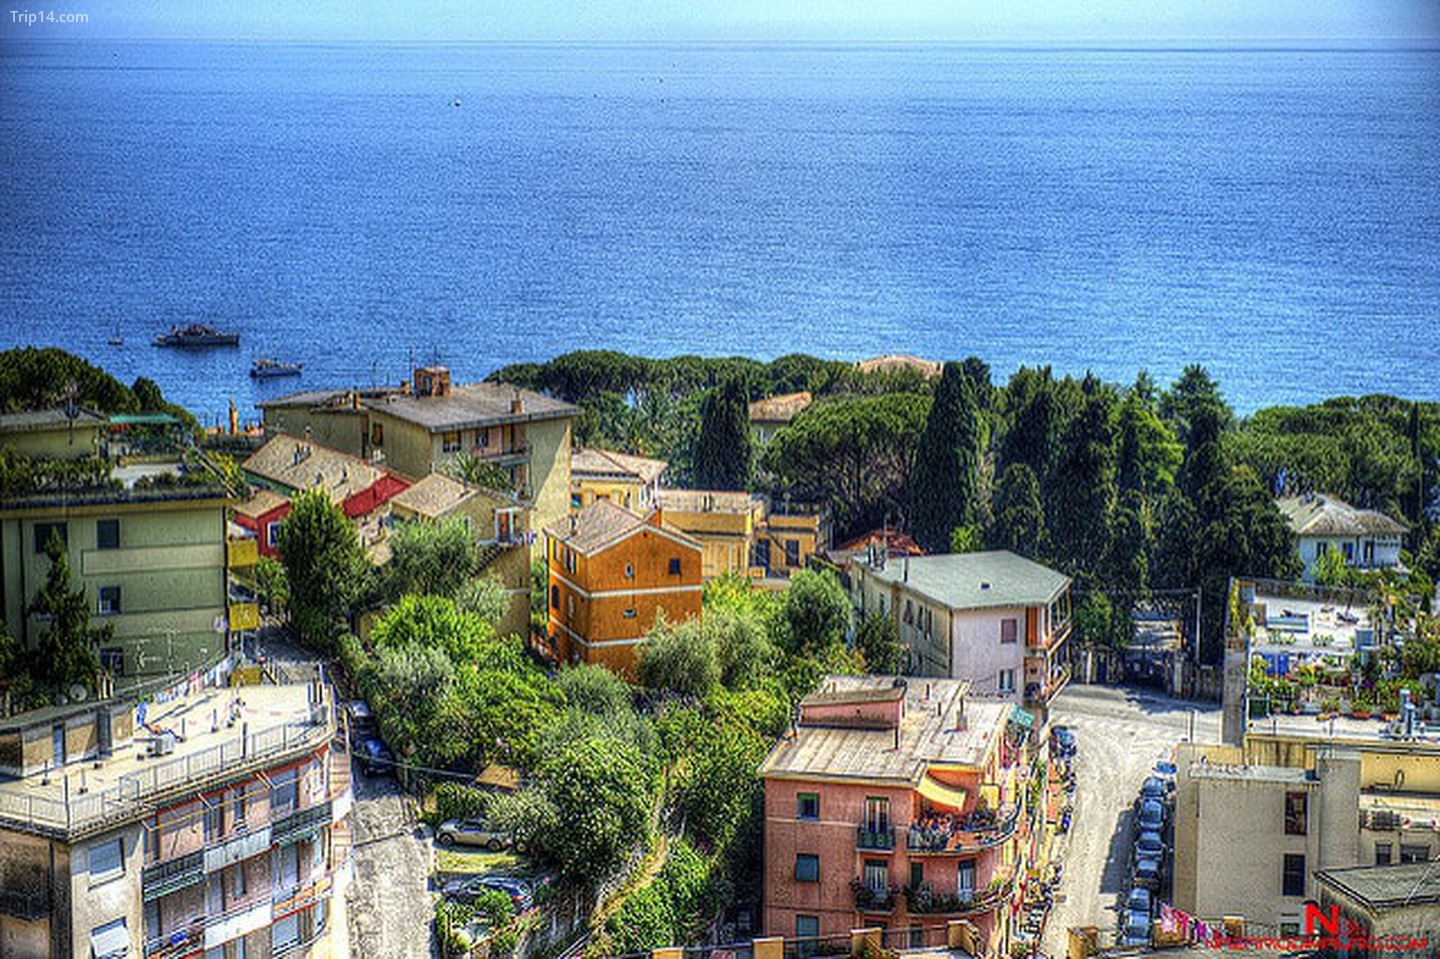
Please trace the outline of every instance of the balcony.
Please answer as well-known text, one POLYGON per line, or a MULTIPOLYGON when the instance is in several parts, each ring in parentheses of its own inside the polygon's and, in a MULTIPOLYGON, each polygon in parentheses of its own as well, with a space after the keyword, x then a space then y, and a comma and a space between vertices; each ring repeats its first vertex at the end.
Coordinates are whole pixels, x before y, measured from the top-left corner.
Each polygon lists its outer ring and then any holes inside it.
POLYGON ((857 911, 871 914, 893 912, 900 890, 898 886, 888 886, 882 889, 870 887, 861 878, 855 877, 850 884, 857 911))
POLYGON ((911 824, 906 833, 908 851, 917 854, 947 855, 993 848, 1013 837, 1019 821, 1019 809, 1015 808, 1002 808, 1000 817, 987 811, 977 811, 964 816, 930 814, 921 821, 911 824))
POLYGON ((965 890, 954 896, 935 893, 929 882, 923 882, 917 887, 905 886, 904 891, 908 912, 914 915, 949 916, 962 916, 993 911, 1006 903, 1013 892, 1015 884, 1013 871, 1008 875, 997 876, 984 890, 965 890))
POLYGON ((532 448, 527 441, 507 446, 473 446, 469 453, 476 459, 487 462, 503 462, 507 460, 520 460, 529 456, 532 448))
POLYGON ((26 921, 34 921, 48 916, 52 910, 48 891, 44 889, 27 890, 13 889, 0 890, 0 914, 26 921))
POLYGON ((142 873, 143 902, 150 902, 203 881, 205 876, 205 850, 197 850, 176 858, 146 866, 142 873))
POLYGON ((1048 636, 1039 635, 1027 643, 1027 648, 1033 651, 1053 651, 1065 642, 1069 637, 1073 629, 1073 617, 1058 624, 1050 630, 1048 636))
POLYGON ((893 826, 886 826, 873 828, 862 825, 857 828, 856 843, 857 849, 890 851, 895 848, 895 830, 893 826))
POLYGON ((270 830, 272 840, 275 845, 284 845, 310 838, 328 826, 332 820, 332 802, 328 800, 319 804, 295 812, 275 822, 270 830))

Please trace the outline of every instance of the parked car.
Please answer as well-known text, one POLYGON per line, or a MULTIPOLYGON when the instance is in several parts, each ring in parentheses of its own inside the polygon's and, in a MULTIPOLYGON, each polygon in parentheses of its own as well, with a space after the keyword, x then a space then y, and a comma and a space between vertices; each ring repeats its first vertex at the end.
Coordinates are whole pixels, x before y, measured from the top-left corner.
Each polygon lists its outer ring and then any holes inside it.
POLYGON ((367 775, 383 774, 393 772, 395 765, 395 757, 388 747, 379 738, 372 736, 361 740, 355 750, 355 754, 360 763, 363 772, 367 775))
POLYGON ((489 829, 483 821, 476 819, 450 819, 441 823, 436 832, 436 841, 442 845, 456 844, 485 847, 493 851, 498 851, 512 844, 509 834, 489 829))
POLYGON ((1136 886, 1131 889, 1125 904, 1125 912, 1142 912, 1147 915, 1152 915, 1153 898, 1150 890, 1141 886, 1136 886))
POLYGON ((512 907, 516 911, 523 911, 533 906, 533 893, 529 883, 516 877, 483 875, 458 878, 447 882, 442 888, 442 894, 447 899, 466 903, 473 902, 486 892, 495 891, 504 893, 510 898, 512 907))
POLYGON ((1152 799, 1142 799, 1139 804, 1139 810, 1135 820, 1135 829, 1136 833, 1153 832, 1160 833, 1165 825, 1165 818, 1164 807, 1159 801, 1152 799))
POLYGON ((1168 760, 1163 759, 1157 761, 1153 768, 1153 774, 1157 777, 1167 782, 1173 790, 1173 784, 1178 771, 1175 763, 1168 760))
POLYGON ((1161 858, 1165 851, 1165 844, 1157 831, 1148 830, 1143 832, 1136 838, 1134 846, 1137 859, 1148 857, 1161 858))
POLYGON ((1158 889, 1161 881, 1161 862, 1159 856, 1137 856, 1133 876, 1135 884, 1153 891, 1158 889))
POLYGON ((1142 784, 1140 791, 1140 798, 1147 800, 1153 799, 1159 801, 1165 799, 1173 788, 1173 783, 1168 783, 1164 780, 1155 776, 1149 776, 1142 784))
POLYGON ((1078 750, 1078 742, 1074 732, 1067 726, 1054 726, 1051 730, 1050 740, 1052 753, 1058 756, 1065 757, 1074 756, 1078 750))
POLYGON ((1148 912, 1133 910, 1125 912, 1124 918, 1117 945, 1127 946, 1150 945, 1151 918, 1148 912))

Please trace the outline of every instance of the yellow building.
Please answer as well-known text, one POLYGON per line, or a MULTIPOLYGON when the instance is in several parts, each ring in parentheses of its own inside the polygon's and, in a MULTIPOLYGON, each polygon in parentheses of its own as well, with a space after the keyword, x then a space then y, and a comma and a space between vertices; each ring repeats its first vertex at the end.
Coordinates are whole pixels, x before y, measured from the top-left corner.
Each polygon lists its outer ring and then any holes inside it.
POLYGON ((795 416, 811 405, 814 396, 808 391, 800 391, 792 393, 769 396, 749 404, 748 417, 756 443, 761 446, 767 445, 778 431, 788 426, 795 416))
POLYGON ((706 580, 728 573, 762 576, 764 571, 753 564, 756 537, 764 522, 765 502, 759 495, 746 492, 660 489, 656 498, 665 522, 699 542, 702 547, 702 577, 706 580))
POLYGON ((608 501, 635 512, 644 513, 653 508, 660 478, 669 464, 665 461, 597 449, 580 449, 572 452, 570 472, 571 509, 577 511, 598 501, 608 501))
POLYGON ((1183 744, 1179 747, 1174 840, 1174 903, 1183 910, 1204 920, 1233 914, 1285 935, 1301 931, 1304 900, 1318 898, 1316 871, 1426 861, 1440 854, 1440 741, 1377 739, 1373 728, 1343 728, 1335 734, 1309 717, 1296 717, 1272 732, 1247 734, 1242 746, 1183 744))
POLYGON ((25 457, 69 460, 99 455, 103 436, 107 428, 107 418, 83 408, 71 409, 53 408, 0 415, 0 447, 13 446, 16 452, 25 457))
POLYGON ((765 517, 757 534, 753 564, 763 569, 766 575, 782 575, 787 577, 808 566, 810 556, 827 551, 832 543, 832 530, 829 511, 824 505, 786 501, 768 503, 765 517))
POLYGON ((535 524, 544 526, 567 514, 570 501, 571 424, 577 408, 573 405, 498 382, 452 385, 448 368, 424 367, 415 369, 413 383, 396 390, 305 392, 260 403, 267 431, 303 437, 308 429, 314 442, 379 463, 408 476, 422 477, 467 456, 499 468, 522 498, 530 500, 535 524))
POLYGON ((529 526, 529 509, 514 498, 499 492, 468 485, 441 474, 432 473, 389 501, 391 515, 395 521, 440 523, 459 518, 473 530, 480 548, 481 574, 498 576, 507 594, 507 613, 497 629, 503 634, 517 633, 523 636, 528 632, 531 584, 528 545, 533 539, 529 526))

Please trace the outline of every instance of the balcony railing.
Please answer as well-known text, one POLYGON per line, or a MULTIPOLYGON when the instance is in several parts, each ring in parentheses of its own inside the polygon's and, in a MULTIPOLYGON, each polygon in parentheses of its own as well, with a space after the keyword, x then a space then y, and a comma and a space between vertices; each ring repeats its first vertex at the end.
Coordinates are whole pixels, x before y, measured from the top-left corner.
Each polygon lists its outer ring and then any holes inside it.
POLYGON ((855 906, 858 911, 869 913, 883 913, 893 911, 897 897, 902 890, 897 886, 887 886, 883 888, 876 888, 867 884, 857 876, 850 884, 854 896, 855 906))
POLYGON ((203 914, 194 917, 161 936, 151 938, 145 943, 145 959, 171 959, 192 954, 271 923, 275 919, 312 905, 328 895, 333 886, 331 870, 318 870, 295 885, 277 890, 267 899, 248 902, 244 905, 215 915, 203 914), (228 930, 220 928, 228 924, 234 927, 228 930))
POLYGON ((871 827, 862 825, 857 827, 856 845, 858 849, 867 850, 893 850, 895 846, 895 830, 893 826, 871 827))
POLYGON ((204 850, 196 850, 177 858, 146 866, 142 873, 142 897, 144 902, 149 902, 203 881, 205 875, 204 850))
POLYGON ((528 456, 531 450, 531 446, 527 441, 507 446, 474 446, 471 450, 471 455, 480 460, 502 459, 512 457, 521 457, 528 456))
POLYGON ((1019 822, 1018 807, 1009 811, 1005 818, 996 818, 984 813, 973 813, 967 816, 952 816, 932 817, 925 823, 914 823, 906 830, 907 848, 911 853, 934 854, 953 854, 992 848, 1005 842, 1013 836, 1019 822))
POLYGON ((308 838, 319 832, 331 823, 332 815, 332 802, 328 800, 321 803, 298 811, 274 823, 271 828, 271 839, 274 845, 285 845, 308 838))
POLYGON ((0 890, 0 914, 27 921, 33 921, 49 915, 51 907, 48 891, 44 889, 27 890, 13 889, 0 890))
POLYGON ((1014 888, 1014 875, 993 880, 985 890, 966 891, 953 896, 936 893, 927 881, 916 887, 906 886, 904 890, 908 912, 915 915, 944 915, 961 916, 992 911, 1005 903, 1010 897, 1014 888))

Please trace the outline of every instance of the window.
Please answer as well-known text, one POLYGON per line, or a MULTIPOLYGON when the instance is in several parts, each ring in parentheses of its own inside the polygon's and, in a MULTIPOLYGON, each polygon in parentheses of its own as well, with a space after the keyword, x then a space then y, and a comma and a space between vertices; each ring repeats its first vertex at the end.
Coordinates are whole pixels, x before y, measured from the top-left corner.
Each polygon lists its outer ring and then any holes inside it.
POLYGON ((1285 794, 1284 832, 1288 835, 1307 835, 1307 810, 1308 794, 1303 791, 1292 791, 1285 794))
POLYGON ((287 815, 294 810, 298 799, 297 770, 292 768, 276 774, 271 777, 273 785, 271 792, 271 810, 272 816, 287 815))
POLYGON ((566 595, 566 610, 568 616, 573 617, 575 610, 574 608, 575 604, 574 602, 575 598, 573 595, 566 595))
POLYGON ((1430 848, 1428 844, 1413 844, 1401 843, 1399 849, 1399 863, 1412 863, 1427 862, 1430 857, 1430 848))
POLYGON ((669 561, 669 574, 674 575, 679 575, 681 572, 681 560, 677 557, 672 557, 669 561))
POLYGON ((1282 937, 1287 936, 1298 936, 1300 933, 1300 924, 1297 922, 1281 922, 1279 925, 1279 933, 1282 937))
POLYGON ((634 579, 634 569, 633 564, 626 563, 624 574, 626 578, 634 579))
POLYGON ((274 548, 278 547, 280 535, 280 530, 283 524, 283 520, 267 524, 266 533, 266 538, 267 546, 274 548))
POLYGON ((246 894, 247 888, 245 870, 245 863, 241 862, 234 865, 231 869, 231 898, 236 899, 243 898, 246 894))
POLYGON ((551 585, 551 608, 558 610, 560 606, 560 591, 558 585, 551 585))
POLYGON ((820 936, 819 927, 819 918, 814 916, 797 915, 796 920, 796 938, 813 938, 820 936))
POLYGON ((113 615, 121 612, 121 588, 117 585, 99 587, 99 595, 97 605, 97 613, 101 615, 113 615))
POLYGON ((1303 896, 1305 892, 1306 873, 1305 868, 1305 856, 1301 854, 1285 854, 1283 860, 1282 895, 1287 896, 1303 896))
POLYGON ((295 913, 278 920, 273 925, 271 930, 272 938, 272 953, 278 955, 298 944, 300 939, 299 926, 299 914, 295 913))
POLYGON ((1010 693, 1015 691, 1015 669, 1005 669, 998 672, 998 690, 1003 693, 1010 693))
POLYGON ((122 959, 131 953, 131 943, 125 919, 119 918, 92 929, 90 936, 90 954, 96 959, 122 959))
POLYGON ((889 816, 889 799, 885 797, 867 797, 865 801, 864 821, 866 830, 873 832, 880 832, 888 829, 890 825, 889 816))
POLYGON ((883 896, 888 891, 888 863, 883 860, 867 860, 864 863, 863 883, 868 889, 883 896))
POLYGON ((1002 644, 1012 644, 1017 642, 1018 628, 1018 620, 1013 618, 1009 618, 1001 621, 1001 633, 1000 640, 1002 644))
POLYGON ((910 886, 914 889, 918 889, 924 881, 924 874, 923 863, 918 861, 912 861, 910 864, 910 886))
POLYGON ((122 647, 106 647, 99 650, 100 667, 114 676, 124 675, 124 651, 122 647))
POLYGON ((795 868, 795 880, 802 882, 819 882, 819 855, 807 854, 797 854, 795 868))
POLYGON ((815 793, 798 793, 797 798, 797 811, 796 815, 798 819, 818 820, 820 816, 820 802, 819 795, 815 793))
POLYGON ((94 885, 108 881, 123 874, 123 848, 121 838, 116 838, 99 842, 91 846, 89 852, 89 864, 90 884, 94 885))
POLYGON ((36 523, 34 527, 34 551, 38 554, 45 554, 47 546, 52 536, 58 538, 62 546, 68 545, 68 528, 66 523, 36 523))
POLYGON ((578 491, 571 494, 570 503, 572 509, 577 511, 583 507, 582 496, 578 491))
POLYGON ((913 603, 910 599, 906 599, 905 608, 903 616, 904 623, 908 625, 914 623, 914 612, 913 603))
POLYGON ((247 798, 244 786, 233 791, 232 808, 232 826, 243 825, 247 817, 247 798))
POLYGON ((974 859, 962 860, 958 865, 957 878, 957 897, 963 902, 970 902, 974 896, 976 871, 976 864, 974 859))
POLYGON ((793 567, 800 565, 800 541, 793 539, 785 541, 786 565, 793 567))
POLYGON ((120 544, 119 529, 119 519, 97 519, 96 530, 97 550, 111 550, 118 549, 120 544))
POLYGON ((633 608, 626 608, 623 613, 624 618, 635 618, 637 614, 636 610, 633 608))
POLYGON ((218 839, 223 832, 222 819, 222 811, 220 806, 207 804, 204 809, 203 819, 205 840, 209 842, 218 839))
POLYGON ((384 434, 382 424, 378 423, 372 423, 371 428, 371 444, 378 447, 383 445, 383 438, 384 434))
POLYGON ((461 435, 459 431, 448 431, 442 433, 442 452, 458 452, 461 448, 461 435))
POLYGON ((1393 844, 1389 842, 1376 842, 1374 845, 1374 861, 1376 865, 1387 865, 1392 863, 1393 844))

